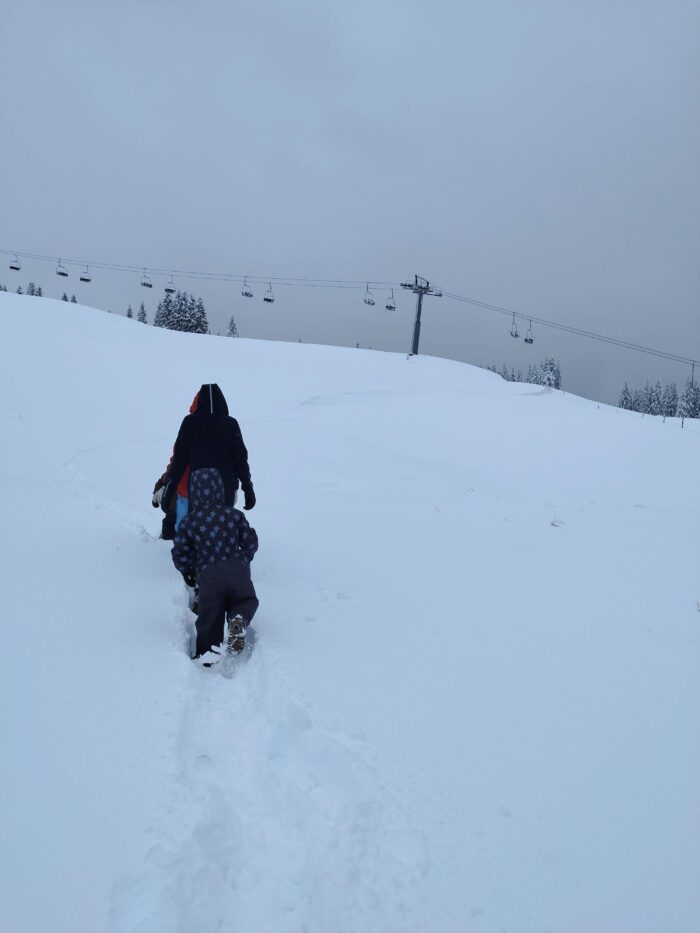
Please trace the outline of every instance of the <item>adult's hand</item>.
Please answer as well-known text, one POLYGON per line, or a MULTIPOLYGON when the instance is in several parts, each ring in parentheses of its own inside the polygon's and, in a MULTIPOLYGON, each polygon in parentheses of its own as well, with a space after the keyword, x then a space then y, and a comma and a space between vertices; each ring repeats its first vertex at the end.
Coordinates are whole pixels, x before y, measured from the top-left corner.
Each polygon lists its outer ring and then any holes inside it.
POLYGON ((254 491, 252 485, 244 489, 244 498, 245 496, 244 509, 249 510, 253 509, 256 503, 256 499, 254 491))

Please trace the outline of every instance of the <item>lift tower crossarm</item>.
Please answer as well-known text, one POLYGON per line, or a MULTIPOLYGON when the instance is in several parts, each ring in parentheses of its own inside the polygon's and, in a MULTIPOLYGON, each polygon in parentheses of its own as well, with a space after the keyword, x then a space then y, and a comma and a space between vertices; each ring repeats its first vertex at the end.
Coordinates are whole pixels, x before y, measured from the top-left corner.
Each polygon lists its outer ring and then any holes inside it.
POLYGON ((442 297, 442 292, 438 289, 431 287, 428 280, 415 274, 413 282, 409 282, 401 283, 401 287, 407 290, 413 291, 417 297, 416 317, 414 325, 412 347, 410 355, 418 355, 421 320, 422 303, 424 295, 430 295, 436 297, 442 297))

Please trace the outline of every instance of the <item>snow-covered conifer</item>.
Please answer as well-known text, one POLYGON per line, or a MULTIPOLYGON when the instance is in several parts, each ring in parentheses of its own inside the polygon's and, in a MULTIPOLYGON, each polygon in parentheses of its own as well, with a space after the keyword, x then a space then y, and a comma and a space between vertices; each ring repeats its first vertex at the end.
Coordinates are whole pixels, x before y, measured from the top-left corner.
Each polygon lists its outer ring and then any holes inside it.
POLYGON ((127 309, 126 316, 126 317, 130 319, 133 318, 133 311, 131 306, 130 303, 127 309))
POLYGON ((154 326, 159 327, 163 327, 171 329, 177 329, 173 327, 174 303, 173 297, 167 292, 164 297, 159 303, 153 321, 154 326))
POLYGON ((233 315, 232 315, 229 322, 227 336, 232 337, 238 337, 238 331, 236 323, 233 315))
POLYGON ((678 405, 678 395, 677 388, 675 383, 670 383, 665 386, 662 395, 662 414, 666 417, 675 417, 678 405))
POLYGON ((73 303, 77 303, 77 299, 74 293, 71 297, 70 302, 73 303))
POLYGON ((681 394, 678 401, 678 405, 677 416, 684 418, 700 418, 700 386, 695 382, 689 378, 686 383, 685 389, 681 394))
POLYGON ((61 300, 67 302, 69 301, 67 294, 67 293, 64 292, 61 300))
POLYGON ((137 316, 137 320, 142 323, 147 323, 147 317, 145 308, 143 302, 142 302, 139 309, 137 316))
POLYGON ((618 407, 626 410, 630 410, 632 406, 632 394, 629 388, 627 381, 625 381, 618 403, 618 407))
POLYGON ((660 381, 657 381, 651 388, 649 399, 649 413, 653 415, 658 415, 662 414, 662 389, 660 381))

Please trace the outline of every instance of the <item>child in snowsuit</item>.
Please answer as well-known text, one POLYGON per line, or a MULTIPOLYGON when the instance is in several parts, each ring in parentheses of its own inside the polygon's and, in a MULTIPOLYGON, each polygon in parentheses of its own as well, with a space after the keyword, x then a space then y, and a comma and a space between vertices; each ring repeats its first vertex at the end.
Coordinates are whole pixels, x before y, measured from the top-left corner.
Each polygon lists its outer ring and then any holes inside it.
POLYGON ((251 578, 250 563, 258 547, 257 535, 241 511, 225 504, 224 484, 220 471, 214 468, 203 468, 191 472, 189 480, 189 512, 182 521, 175 537, 172 552, 173 563, 182 574, 188 587, 197 584, 199 592, 196 628, 197 633, 195 657, 199 657, 224 641, 224 622, 229 622, 227 649, 234 654, 242 651, 245 643, 245 632, 259 605, 251 578))

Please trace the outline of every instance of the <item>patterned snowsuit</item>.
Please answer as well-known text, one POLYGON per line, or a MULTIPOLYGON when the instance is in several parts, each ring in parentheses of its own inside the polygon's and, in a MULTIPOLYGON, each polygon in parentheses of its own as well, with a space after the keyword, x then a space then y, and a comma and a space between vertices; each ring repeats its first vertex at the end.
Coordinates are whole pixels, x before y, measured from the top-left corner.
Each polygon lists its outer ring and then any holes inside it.
POLYGON ((258 602, 250 573, 250 563, 258 547, 257 535, 241 511, 225 504, 224 482, 218 469, 204 468, 192 472, 189 481, 189 512, 183 520, 175 537, 171 556, 177 569, 186 577, 196 577, 199 590, 196 653, 196 658, 223 641, 225 620, 240 613, 247 627, 258 608, 258 602))

